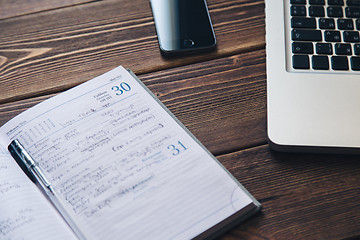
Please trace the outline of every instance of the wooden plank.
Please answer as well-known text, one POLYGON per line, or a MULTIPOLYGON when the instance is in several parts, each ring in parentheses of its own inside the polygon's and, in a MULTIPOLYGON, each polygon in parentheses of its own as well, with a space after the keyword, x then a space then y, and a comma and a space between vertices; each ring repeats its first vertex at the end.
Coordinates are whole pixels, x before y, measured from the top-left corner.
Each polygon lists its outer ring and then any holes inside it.
MULTIPOLYGON (((172 69, 138 76, 159 98, 199 139, 212 153, 217 154, 266 143, 266 107, 265 54, 264 50, 229 57, 172 69)), ((0 105, 0 125, 2 125, 13 116, 44 99, 48 97, 41 97, 7 104, 0 105)))
POLYGON ((46 11, 59 8, 71 6, 84 3, 92 2, 95 0, 64 0, 60 1, 46 0, 11 0, 13 1, 5 0, 0 0, 0 19, 5 19, 24 15, 44 11, 46 11))
POLYGON ((172 59, 164 59, 159 52, 153 19, 149 3, 141 0, 124 0, 120 2, 116 1, 110 1, 98 2, 29 15, 0 21, 0 82, 0 104, 48 93, 57 92, 78 84, 120 65, 130 68, 137 74, 146 73, 221 57, 252 50, 264 48, 264 5, 263 0, 250 1, 244 0, 235 0, 231 1, 221 0, 209 0, 208 3, 218 42, 218 50, 211 53, 172 59))
POLYGON ((249 240, 270 239, 290 239, 294 240, 313 239, 360 239, 360 220, 360 162, 358 156, 307 154, 288 154, 271 152, 267 145, 218 157, 223 164, 263 205, 262 211, 237 227, 224 236, 223 239, 245 239, 249 240))

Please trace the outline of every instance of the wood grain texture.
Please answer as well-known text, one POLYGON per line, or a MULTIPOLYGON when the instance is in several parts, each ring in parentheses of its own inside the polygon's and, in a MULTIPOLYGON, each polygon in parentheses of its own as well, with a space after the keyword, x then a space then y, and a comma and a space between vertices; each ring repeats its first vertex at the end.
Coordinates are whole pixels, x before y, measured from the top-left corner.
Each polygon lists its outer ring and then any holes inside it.
POLYGON ((360 162, 358 156, 303 154, 288 154, 269 151, 268 145, 254 148, 217 157, 222 163, 264 206, 260 213, 254 216, 222 237, 227 240, 244 239, 256 240, 261 239, 297 239, 301 240, 324 239, 360 239, 360 203, 359 199, 360 193, 360 162))
POLYGON ((25 0, 27 1, 21 0, 0 0, 0 19, 4 19, 9 18, 30 14, 43 11, 47 11, 59 8, 68 7, 80 4, 89 2, 93 2, 95 0, 63 0, 59 1, 47 0, 25 0))
MULTIPOLYGON (((266 143, 266 108, 265 53, 264 49, 250 53, 242 54, 172 69, 141 75, 139 77, 179 119, 183 123, 214 154, 218 154, 266 143)), ((0 105, 0 126, 11 118, 22 111, 49 97, 48 95, 36 98, 0 105)))
POLYGON ((265 50, 254 52, 191 65, 141 76, 141 78, 149 87, 188 128, 199 138, 201 142, 215 154, 231 151, 266 143, 266 92, 265 69, 265 50))
POLYGON ((161 56, 158 47, 154 24, 149 3, 141 0, 124 0, 120 1, 103 1, 24 16, 0 21, 0 86, 1 90, 0 103, 8 102, 64 90, 92 78, 117 66, 122 65, 131 69, 138 74, 185 65, 257 49, 264 48, 264 1, 249 1, 245 0, 219 1, 212 0, 208 1, 209 8, 218 42, 218 49, 211 53, 174 59, 166 59, 161 56))

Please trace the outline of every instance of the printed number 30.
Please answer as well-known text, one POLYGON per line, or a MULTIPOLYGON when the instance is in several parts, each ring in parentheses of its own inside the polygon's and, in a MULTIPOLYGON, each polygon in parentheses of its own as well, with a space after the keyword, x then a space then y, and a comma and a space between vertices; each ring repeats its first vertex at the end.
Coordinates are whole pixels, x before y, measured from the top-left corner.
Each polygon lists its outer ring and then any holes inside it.
POLYGON ((173 145, 170 145, 166 148, 172 151, 172 155, 175 156, 179 155, 181 152, 187 150, 187 148, 179 141, 178 140, 177 146, 173 145))
POLYGON ((123 82, 118 86, 114 86, 111 88, 114 92, 115 90, 116 95, 121 95, 125 92, 130 91, 131 89, 130 85, 124 82, 123 82))

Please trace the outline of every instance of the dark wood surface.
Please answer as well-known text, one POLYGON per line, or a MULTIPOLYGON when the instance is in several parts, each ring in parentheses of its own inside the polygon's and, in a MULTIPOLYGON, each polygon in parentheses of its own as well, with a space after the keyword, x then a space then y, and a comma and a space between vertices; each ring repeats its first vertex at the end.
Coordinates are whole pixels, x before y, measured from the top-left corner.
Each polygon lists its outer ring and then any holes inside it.
POLYGON ((207 0, 218 43, 217 51, 210 53, 166 60, 160 55, 150 5, 147 0, 114 0, 94 1, 78 0, 56 1, 45 0, 17 1, 0 0, 0 125, 26 109, 56 94, 101 74, 119 65, 132 69, 139 77, 224 165, 263 205, 262 211, 223 235, 223 239, 360 239, 360 156, 280 153, 270 151, 266 139, 266 105, 265 40, 264 0, 207 0))

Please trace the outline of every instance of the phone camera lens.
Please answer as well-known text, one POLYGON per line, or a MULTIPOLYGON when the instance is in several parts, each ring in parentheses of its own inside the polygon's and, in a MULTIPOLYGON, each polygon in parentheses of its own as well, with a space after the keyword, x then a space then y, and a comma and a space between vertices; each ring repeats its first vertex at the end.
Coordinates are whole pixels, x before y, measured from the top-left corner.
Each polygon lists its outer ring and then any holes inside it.
POLYGON ((187 47, 188 48, 193 46, 194 45, 194 41, 190 39, 185 39, 183 43, 185 47, 187 47))

